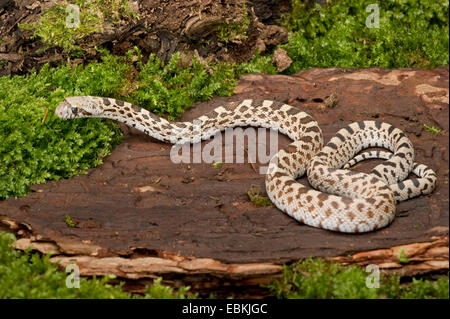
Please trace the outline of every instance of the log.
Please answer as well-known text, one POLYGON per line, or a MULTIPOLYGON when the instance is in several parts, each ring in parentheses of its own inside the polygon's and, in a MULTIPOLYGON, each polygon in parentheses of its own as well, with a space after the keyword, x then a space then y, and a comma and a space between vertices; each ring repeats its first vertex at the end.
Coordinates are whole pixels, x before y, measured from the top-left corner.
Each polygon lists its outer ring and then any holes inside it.
MULTIPOLYGON (((183 120, 189 121, 226 102, 248 98, 276 100, 298 106, 315 118, 323 130, 326 142, 342 127, 354 121, 374 119, 391 123, 404 131, 414 144, 417 162, 430 166, 438 175, 437 187, 432 194, 399 203, 394 222, 384 229, 364 234, 343 234, 310 227, 300 224, 274 207, 258 207, 249 200, 247 192, 251 186, 258 187, 264 196, 264 176, 258 172, 263 163, 225 163, 216 166, 209 163, 172 163, 170 159, 171 145, 157 141, 133 129, 123 127, 125 138, 101 166, 89 170, 88 174, 32 186, 33 193, 18 199, 11 198, 0 203, 0 221, 19 236, 17 247, 23 249, 30 245, 44 253, 54 250, 52 261, 59 261, 63 265, 76 261, 83 275, 102 275, 113 272, 120 278, 129 280, 131 289, 142 289, 141 284, 159 275, 173 285, 190 284, 197 289, 209 290, 228 289, 235 292, 261 294, 258 285, 280 277, 282 264, 295 262, 310 257, 323 257, 346 264, 376 264, 387 272, 398 272, 401 276, 448 271, 449 191, 448 187, 449 129, 448 107, 449 103, 449 67, 441 67, 433 70, 407 69, 395 70, 377 69, 310 69, 291 76, 254 74, 242 77, 233 96, 196 104, 184 114, 183 120), (441 129, 440 133, 433 133, 425 129, 424 124, 441 129), (77 224, 69 228, 65 221, 66 214, 77 224), (399 258, 399 250, 408 260, 407 264, 399 258)), ((381 160, 368 160, 354 169, 367 172, 381 160)), ((279 135, 279 148, 290 143, 287 137, 279 135)), ((307 185, 305 177, 299 180, 307 185)))

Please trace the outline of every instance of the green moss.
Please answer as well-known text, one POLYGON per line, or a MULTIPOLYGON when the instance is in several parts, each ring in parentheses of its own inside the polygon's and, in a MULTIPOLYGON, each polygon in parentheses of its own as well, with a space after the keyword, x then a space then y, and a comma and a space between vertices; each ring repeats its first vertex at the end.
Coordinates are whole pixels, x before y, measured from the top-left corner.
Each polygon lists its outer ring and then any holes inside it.
POLYGON ((147 63, 138 62, 140 72, 136 80, 138 88, 130 96, 130 100, 136 104, 158 114, 168 114, 170 119, 174 119, 183 113, 185 109, 191 105, 196 101, 204 101, 210 99, 214 94, 225 96, 229 95, 233 92, 233 88, 237 83, 235 73, 233 66, 225 64, 218 64, 208 69, 195 58, 193 59, 191 67, 180 67, 180 54, 176 53, 172 57, 169 63, 165 65, 153 54, 150 55, 147 63))
POLYGON ((213 165, 213 167, 218 168, 222 166, 224 164, 221 162, 214 162, 213 165))
POLYGON ((218 41, 227 44, 230 42, 240 42, 248 38, 247 33, 248 29, 250 25, 250 19, 248 15, 248 11, 245 3, 242 7, 242 17, 240 17, 240 21, 236 22, 231 22, 222 24, 217 27, 217 37, 218 41))
POLYGON ((430 280, 418 279, 413 278, 412 282, 406 286, 403 290, 402 298, 407 299, 449 299, 449 279, 448 275, 443 277, 442 277, 435 281, 430 280))
POLYGON ((103 159, 121 139, 120 131, 114 123, 100 119, 73 121, 63 121, 54 116, 54 109, 64 97, 74 95, 97 95, 108 96, 115 95, 121 86, 127 66, 116 57, 106 56, 102 62, 89 64, 86 68, 79 67, 73 68, 67 66, 51 69, 46 65, 39 73, 33 72, 26 76, 0 77, 0 138, 2 142, 0 146, 0 198, 26 195, 29 185, 42 183, 50 179, 56 180, 84 172, 88 168, 101 164, 103 159))
POLYGON ((302 0, 293 0, 293 13, 285 21, 285 25, 291 32, 288 44, 281 46, 287 51, 293 62, 287 73, 294 73, 301 69, 316 67, 369 67, 376 66, 390 68, 415 67, 430 68, 449 64, 449 19, 448 14, 449 4, 448 0, 431 1, 407 0, 384 1, 378 2, 379 10, 379 28, 370 28, 366 26, 366 20, 371 13, 366 11, 366 7, 374 2, 367 0, 362 1, 338 0, 327 6, 316 5, 310 9, 302 0))
POLYGON ((407 257, 403 248, 400 248, 398 252, 397 258, 399 262, 405 264, 409 262, 409 259, 407 257))
POLYGON ((0 232, 0 299, 9 298, 23 298, 27 299, 46 298, 87 298, 91 299, 102 298, 131 298, 164 299, 176 299, 197 298, 196 294, 189 293, 189 287, 182 287, 176 291, 172 288, 161 284, 161 278, 156 279, 152 285, 146 288, 146 293, 142 296, 133 296, 127 293, 122 290, 123 283, 114 286, 109 283, 115 276, 106 276, 100 279, 95 277, 92 279, 81 278, 79 288, 67 288, 66 283, 68 273, 58 270, 57 265, 50 263, 50 255, 47 255, 42 258, 39 254, 33 253, 29 250, 25 252, 16 251, 10 246, 16 241, 12 234, 0 232))
POLYGON ((78 50, 81 48, 77 45, 77 41, 102 30, 107 21, 116 24, 121 20, 136 17, 135 13, 130 9, 128 0, 77 0, 74 2, 59 0, 53 7, 46 9, 36 22, 19 24, 19 27, 25 30, 33 30, 33 38, 40 38, 42 42, 50 46, 58 46, 63 48, 67 51, 78 50), (76 4, 79 9, 79 18, 74 19, 74 11, 66 9, 69 4, 76 4))
POLYGON ((440 133, 441 131, 440 129, 433 127, 435 126, 430 126, 426 124, 424 124, 424 128, 428 131, 435 134, 440 133))
MULTIPOLYGON (((416 0, 403 0, 385 1, 378 3, 379 9, 379 28, 370 28, 366 26, 366 20, 371 13, 366 11, 367 6, 374 3, 368 0, 357 1, 347 0, 338 0, 330 2, 327 6, 321 6, 317 4, 311 7, 304 0, 293 0, 293 11, 282 20, 289 32, 289 43, 278 46, 286 50, 293 62, 289 68, 282 73, 292 74, 304 69, 315 67, 343 67, 366 68, 371 67, 400 68, 412 67, 431 68, 449 64, 449 19, 448 14, 449 0, 442 0, 431 2, 416 0)), ((251 61, 240 64, 236 68, 240 74, 255 73, 266 73, 273 74, 277 73, 272 61, 272 54, 263 55, 257 54, 251 61)))
POLYGON ((66 215, 66 216, 65 220, 68 227, 74 228, 76 226, 75 223, 74 223, 69 215, 66 215))
POLYGON ((53 69, 46 66, 38 73, 32 71, 28 76, 0 77, 0 140, 0 199, 12 196, 22 196, 28 193, 28 187, 32 184, 43 183, 47 180, 57 180, 85 172, 89 168, 99 165, 103 160, 122 139, 122 135, 115 122, 102 119, 81 119, 70 121, 61 120, 54 115, 54 110, 64 97, 78 95, 88 95, 113 97, 132 102, 159 114, 167 114, 172 119, 178 116, 195 101, 204 101, 215 95, 230 95, 236 82, 233 66, 225 65, 217 65, 211 69, 213 74, 208 73, 207 67, 194 60, 191 67, 182 68, 178 64, 179 55, 175 54, 167 66, 152 54, 147 63, 138 62, 139 69, 136 76, 129 76, 135 73, 133 65, 129 58, 118 57, 105 53, 101 61, 78 67, 61 66, 53 69), (130 86, 130 90, 123 89, 130 86))
POLYGON ((364 299, 391 298, 430 298, 449 299, 449 279, 448 275, 442 277, 436 281, 413 279, 412 283, 408 284, 401 284, 399 278, 395 275, 386 276, 380 275, 379 288, 370 288, 365 284, 370 273, 358 266, 343 266, 337 263, 325 261, 321 259, 308 259, 302 262, 289 266, 283 266, 283 276, 281 280, 273 282, 267 286, 272 293, 279 298, 300 299, 322 299, 339 298, 364 299))
POLYGON ((273 206, 273 204, 269 197, 260 195, 260 191, 259 187, 255 185, 251 185, 251 187, 247 190, 247 194, 249 198, 253 204, 259 207, 262 207, 273 206))
POLYGON ((269 198, 268 197, 260 196, 254 196, 251 201, 256 205, 256 206, 261 207, 273 206, 273 204, 269 198))
POLYGON ((239 75, 243 75, 248 74, 255 73, 276 74, 277 72, 276 68, 272 62, 272 57, 269 55, 260 55, 258 52, 249 62, 244 62, 236 66, 236 70, 239 75))

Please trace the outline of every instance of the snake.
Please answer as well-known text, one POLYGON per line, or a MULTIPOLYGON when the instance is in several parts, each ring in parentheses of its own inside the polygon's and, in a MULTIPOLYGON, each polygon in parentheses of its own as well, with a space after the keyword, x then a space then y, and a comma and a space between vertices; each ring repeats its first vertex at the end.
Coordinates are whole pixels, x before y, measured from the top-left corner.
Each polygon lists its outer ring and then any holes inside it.
POLYGON ((265 178, 266 191, 269 198, 278 209, 305 225, 342 233, 360 233, 372 231, 386 227, 394 220, 397 202, 409 199, 420 195, 430 194, 435 188, 437 176, 433 170, 424 165, 414 163, 414 148, 408 137, 399 129, 388 123, 376 121, 363 121, 351 123, 341 129, 324 145, 322 131, 317 121, 310 115, 297 107, 276 101, 249 99, 226 103, 190 122, 172 122, 134 104, 111 98, 90 96, 75 96, 66 98, 56 107, 55 115, 63 119, 88 118, 106 118, 121 122, 161 141, 176 144, 201 142, 228 128, 254 126, 274 129, 290 138, 292 142, 280 150, 270 159, 265 178), (368 174, 348 169, 353 165, 367 158, 377 158, 385 160, 376 166, 368 174), (371 151, 364 153, 359 152, 371 147, 382 147, 390 152, 371 151), (306 173, 310 186, 304 185, 297 180, 306 173), (412 173, 418 176, 406 179, 412 173))

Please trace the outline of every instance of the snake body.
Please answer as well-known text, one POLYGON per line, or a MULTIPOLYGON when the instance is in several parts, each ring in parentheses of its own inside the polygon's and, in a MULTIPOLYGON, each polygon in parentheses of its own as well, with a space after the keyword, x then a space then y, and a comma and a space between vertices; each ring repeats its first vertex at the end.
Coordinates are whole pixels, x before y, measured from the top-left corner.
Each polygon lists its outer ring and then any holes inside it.
POLYGON ((86 96, 66 98, 57 108, 55 113, 58 117, 67 119, 89 117, 97 117, 113 119, 135 128, 159 140, 174 143, 194 143, 208 139, 224 129, 242 126, 254 126, 277 129, 294 141, 276 154, 270 161, 266 177, 266 190, 269 197, 278 208, 302 223, 319 228, 350 233, 365 232, 384 227, 394 219, 396 202, 432 192, 436 182, 436 174, 424 165, 415 164, 413 145, 405 134, 400 130, 387 123, 372 121, 355 122, 343 128, 324 146, 322 132, 317 122, 308 114, 295 107, 275 101, 250 99, 231 103, 221 106, 191 122, 170 122, 144 109, 129 103, 109 98, 86 96), (383 158, 385 161, 374 168, 369 174, 344 169, 366 158, 383 158), (360 151, 369 147, 384 147, 392 152, 358 154, 360 151), (306 172, 310 183, 315 189, 308 188, 297 181, 306 172), (413 171, 419 178, 404 179, 413 171))

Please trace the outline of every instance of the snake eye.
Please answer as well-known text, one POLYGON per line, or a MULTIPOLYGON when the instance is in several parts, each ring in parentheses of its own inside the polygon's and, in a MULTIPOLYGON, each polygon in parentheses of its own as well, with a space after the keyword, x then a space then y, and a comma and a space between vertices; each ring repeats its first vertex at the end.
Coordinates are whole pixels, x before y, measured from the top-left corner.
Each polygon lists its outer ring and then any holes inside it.
POLYGON ((76 107, 72 107, 71 110, 74 115, 77 115, 78 111, 78 108, 76 107))

